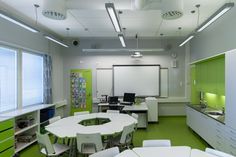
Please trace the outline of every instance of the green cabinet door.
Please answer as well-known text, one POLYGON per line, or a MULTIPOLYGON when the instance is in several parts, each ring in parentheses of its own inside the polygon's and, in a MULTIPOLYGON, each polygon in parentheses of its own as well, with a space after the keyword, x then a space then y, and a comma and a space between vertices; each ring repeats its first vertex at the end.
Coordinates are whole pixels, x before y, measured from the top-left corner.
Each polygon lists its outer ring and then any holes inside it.
POLYGON ((92 112, 92 70, 90 69, 72 69, 70 75, 71 73, 70 77, 71 91, 70 89, 71 95, 71 114, 72 116, 74 112, 84 111, 88 111, 92 112))

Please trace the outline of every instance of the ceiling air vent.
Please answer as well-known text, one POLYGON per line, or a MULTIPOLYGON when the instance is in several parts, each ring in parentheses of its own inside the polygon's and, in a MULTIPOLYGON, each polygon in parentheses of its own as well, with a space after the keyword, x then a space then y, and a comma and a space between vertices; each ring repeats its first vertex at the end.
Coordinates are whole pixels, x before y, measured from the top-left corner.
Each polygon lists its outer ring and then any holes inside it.
POLYGON ((176 19, 180 18, 183 14, 183 0, 163 0, 162 3, 162 18, 168 20, 176 19))
POLYGON ((56 20, 62 20, 66 19, 66 15, 65 0, 44 0, 43 5, 43 9, 42 13, 45 17, 56 20))

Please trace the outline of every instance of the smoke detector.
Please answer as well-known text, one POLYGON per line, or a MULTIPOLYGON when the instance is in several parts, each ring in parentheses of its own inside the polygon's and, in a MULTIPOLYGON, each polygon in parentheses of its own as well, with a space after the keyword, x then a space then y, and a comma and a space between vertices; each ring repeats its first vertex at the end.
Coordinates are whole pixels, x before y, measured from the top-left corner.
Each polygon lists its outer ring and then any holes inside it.
POLYGON ((166 20, 170 20, 177 19, 181 17, 182 17, 183 13, 183 0, 163 0, 162 3, 162 18, 166 20))
POLYGON ((62 20, 66 19, 66 9, 65 0, 44 0, 43 3, 43 8, 42 13, 45 17, 50 18, 56 20, 62 20))

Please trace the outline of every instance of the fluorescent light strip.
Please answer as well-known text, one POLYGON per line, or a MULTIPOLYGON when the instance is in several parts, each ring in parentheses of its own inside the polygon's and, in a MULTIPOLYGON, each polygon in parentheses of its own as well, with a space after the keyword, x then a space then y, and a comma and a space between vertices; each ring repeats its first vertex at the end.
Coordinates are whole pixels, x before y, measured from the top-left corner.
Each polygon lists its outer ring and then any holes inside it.
POLYGON ((69 47, 69 46, 53 38, 49 36, 45 35, 44 37, 52 41, 65 47, 69 47))
POLYGON ((105 3, 105 6, 111 20, 114 27, 116 31, 117 32, 121 32, 121 27, 119 22, 118 17, 116 13, 116 11, 113 3, 105 3))
POLYGON ((189 41, 195 36, 193 35, 191 35, 178 46, 181 47, 189 41))
POLYGON ((198 28, 196 30, 197 32, 201 32, 203 30, 215 21, 220 17, 226 13, 228 11, 234 6, 234 3, 227 3, 218 10, 208 19, 198 28))
POLYGON ((120 40, 122 47, 126 47, 126 45, 123 34, 118 34, 118 36, 120 40))
POLYGON ((30 26, 29 26, 18 20, 8 16, 1 12, 0 13, 0 17, 1 17, 13 23, 26 29, 34 33, 38 33, 39 31, 38 30, 33 28, 30 26))

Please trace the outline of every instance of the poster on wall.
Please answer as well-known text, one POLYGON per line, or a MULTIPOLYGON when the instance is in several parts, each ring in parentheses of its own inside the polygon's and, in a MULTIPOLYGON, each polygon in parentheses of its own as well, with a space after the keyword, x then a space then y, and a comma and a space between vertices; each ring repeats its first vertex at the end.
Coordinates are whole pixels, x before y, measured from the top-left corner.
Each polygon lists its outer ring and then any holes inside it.
POLYGON ((86 108, 86 81, 83 77, 82 73, 78 72, 71 72, 71 101, 73 106, 71 107, 76 108, 86 108))

